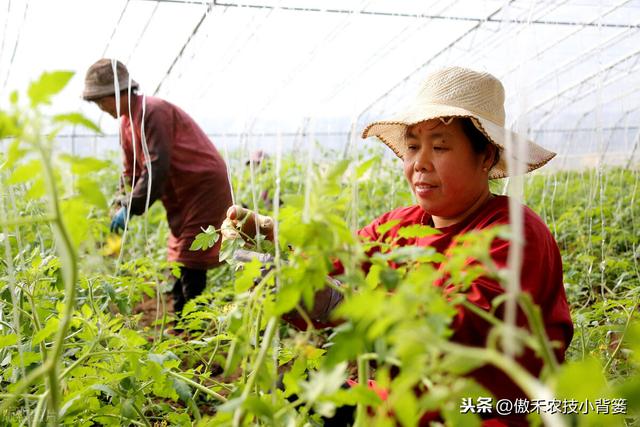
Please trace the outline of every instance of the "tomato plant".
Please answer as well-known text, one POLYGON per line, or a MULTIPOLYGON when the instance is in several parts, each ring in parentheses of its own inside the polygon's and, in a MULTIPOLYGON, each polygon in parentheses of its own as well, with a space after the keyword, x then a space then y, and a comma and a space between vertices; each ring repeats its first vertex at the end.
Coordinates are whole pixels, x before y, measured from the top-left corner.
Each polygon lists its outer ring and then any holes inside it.
MULTIPOLYGON (((293 153, 265 160, 258 168, 245 165, 241 151, 229 153, 235 200, 278 219, 277 245, 262 244, 261 249, 273 254, 273 261, 239 263, 232 254, 245 243, 239 241, 222 248, 228 264, 209 272, 207 292, 186 304, 181 320, 174 317, 165 296, 180 269, 164 261, 167 231, 162 206, 154 206, 144 217, 133 219, 125 237, 108 234, 108 199, 115 189, 118 167, 111 161, 67 155, 56 149, 56 131, 66 123, 99 131, 95 125, 77 113, 47 116, 47 103, 66 85, 71 73, 46 73, 22 96, 11 94, 11 109, 0 113, 0 136, 4 148, 0 158, 0 251, 0 425, 309 425, 322 425, 323 419, 341 411, 352 411, 356 425, 415 425, 424 411, 439 410, 446 425, 480 425, 477 414, 461 414, 460 403, 464 398, 491 395, 464 374, 485 363, 502 368, 533 398, 625 400, 626 414, 531 415, 531 421, 556 425, 635 425, 640 404, 640 327, 638 323, 640 239, 637 170, 605 169, 532 175, 525 182, 525 202, 545 219, 562 249, 565 283, 577 331, 565 364, 556 369, 551 362, 537 379, 502 353, 496 343, 485 348, 466 347, 449 341, 457 298, 445 298, 437 287, 423 285, 446 275, 465 278, 477 273, 453 261, 440 271, 431 264, 444 260, 425 248, 393 248, 369 260, 373 266, 366 274, 360 267, 372 245, 355 238, 354 231, 387 210, 412 203, 411 192, 403 180, 399 165, 374 148, 362 159, 337 161, 335 153, 318 149, 315 157, 303 162, 293 153), (334 328, 298 330, 282 320, 282 315, 312 307, 315 292, 332 285, 342 294, 343 302, 333 314, 343 322, 334 328), (341 287, 326 279, 337 259, 344 267, 341 287), (177 337, 163 332, 172 321, 186 331, 177 337), (364 384, 374 378, 386 398, 364 384), (401 268, 391 269, 388 260, 402 260, 401 268), (359 380, 356 387, 345 387, 346 379, 359 380)), ((468 236, 456 255, 462 259, 478 255, 503 228, 468 236)), ((519 331, 514 339, 543 353, 549 344, 543 333, 519 331)), ((537 310, 523 297, 521 303, 532 322, 540 321, 537 310)), ((506 326, 488 312, 497 335, 505 333, 506 326)), ((194 250, 215 238, 215 230, 209 229, 194 250)), ((405 237, 429 231, 415 228, 404 230, 405 237)))

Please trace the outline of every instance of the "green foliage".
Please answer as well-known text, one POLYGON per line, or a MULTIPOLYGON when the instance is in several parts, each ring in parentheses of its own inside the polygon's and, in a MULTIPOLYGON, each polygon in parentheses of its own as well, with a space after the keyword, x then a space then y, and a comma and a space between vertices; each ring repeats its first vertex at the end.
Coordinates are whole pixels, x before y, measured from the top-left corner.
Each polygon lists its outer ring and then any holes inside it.
POLYGON ((198 234, 190 246, 190 250, 206 250, 214 246, 219 239, 219 235, 214 226, 208 226, 207 229, 203 230, 203 233, 198 234))
POLYGON ((65 114, 59 114, 52 117, 52 122, 58 124, 66 124, 79 125, 84 127, 97 133, 101 133, 100 128, 94 123, 88 119, 84 116, 78 113, 67 113, 65 114))
POLYGON ((48 104, 51 102, 51 98, 63 89, 74 75, 74 73, 70 71, 57 71, 53 72, 44 72, 41 76, 38 81, 32 82, 29 86, 27 93, 31 103, 31 107, 37 107, 42 104, 48 104))
MULTIPOLYGON (((277 159, 267 159, 259 166, 232 169, 236 199, 265 214, 278 214, 278 247, 260 241, 261 249, 278 256, 266 265, 256 260, 242 264, 233 260, 234 252, 255 242, 224 242, 221 255, 229 263, 209 273, 207 292, 185 305, 182 318, 172 326, 186 330, 180 338, 161 333, 173 318, 159 315, 150 320, 136 306, 154 297, 160 306, 180 267, 163 261, 168 230, 163 209, 156 203, 145 216, 132 222, 116 253, 102 251, 107 242, 108 196, 115 191, 118 169, 113 162, 58 153, 55 133, 65 124, 98 131, 97 126, 76 113, 47 117, 40 111, 70 79, 68 72, 47 73, 30 87, 26 98, 13 94, 11 110, 0 113, 0 135, 5 149, 0 156, 0 248, 5 251, 0 264, 0 371, 1 417, 11 413, 10 425, 37 425, 53 415, 59 425, 319 425, 341 407, 355 414, 359 426, 415 425, 425 412, 439 410, 446 425, 478 426, 480 417, 460 412, 461 399, 491 395, 468 377, 468 373, 488 362, 558 399, 626 401, 628 415, 574 414, 560 419, 570 425, 635 425, 640 407, 640 330, 637 313, 639 300, 637 171, 619 169, 537 175, 526 180, 527 203, 537 211, 555 234, 564 258, 566 286, 577 331, 565 364, 556 371, 547 365, 539 381, 503 362, 499 341, 506 327, 488 311, 483 314, 496 325, 486 348, 457 347, 451 344, 452 324, 470 282, 482 275, 504 280, 486 252, 494 239, 510 239, 507 227, 461 236, 446 258, 431 248, 398 247, 384 235, 399 224, 392 222, 380 226, 381 240, 362 243, 352 231, 390 209, 413 202, 398 165, 374 154, 359 161, 337 161, 329 152, 306 164, 298 152, 281 158, 279 181, 275 179, 277 159), (342 294, 343 302, 324 322, 334 324, 332 328, 298 330, 281 319, 298 316, 303 323, 320 318, 315 296, 329 287, 342 294), (69 305, 69 256, 60 249, 60 222, 67 230, 78 268, 69 305), (343 268, 339 284, 326 278, 338 262, 343 268), (55 372, 59 400, 53 403, 50 372, 55 372), (343 387, 347 378, 359 381, 355 387, 343 387), (376 380, 377 390, 364 385, 368 379, 376 380), (21 99, 29 99, 29 110, 19 106, 21 99), (433 284, 446 283, 448 294, 433 284)), ((518 330, 517 342, 541 353, 549 344, 541 335, 518 330)), ((220 233, 210 226, 192 242, 191 250, 206 250, 217 243, 220 233)), ((422 238, 438 232, 427 226, 413 226, 398 230, 400 239, 422 238)), ((521 304, 533 318, 537 314, 526 301, 521 304)))

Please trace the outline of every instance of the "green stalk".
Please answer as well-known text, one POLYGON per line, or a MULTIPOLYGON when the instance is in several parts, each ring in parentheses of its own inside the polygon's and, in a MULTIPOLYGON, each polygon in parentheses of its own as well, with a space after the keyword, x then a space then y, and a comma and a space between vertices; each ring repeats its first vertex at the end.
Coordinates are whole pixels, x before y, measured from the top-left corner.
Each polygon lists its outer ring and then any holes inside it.
POLYGON ((637 299, 633 306, 631 311, 628 316, 623 332, 619 338, 616 347, 607 361, 602 371, 606 373, 615 358, 621 347, 625 336, 627 331, 629 327, 635 311, 638 305, 637 299))
MULTIPOLYGON (((368 382, 369 368, 369 357, 363 357, 359 356, 357 361, 358 369, 358 382, 361 387, 367 387, 368 382)), ((366 419, 366 405, 359 400, 356 407, 356 415, 354 425, 354 427, 364 427, 366 419)))
POLYGON ((39 367, 29 373, 22 381, 18 382, 14 388, 13 393, 6 396, 8 396, 0 406, 0 414, 8 412, 8 410, 22 395, 25 389, 39 378, 47 373, 50 368, 49 359, 39 367))
POLYGON ((547 336, 540 308, 533 303, 532 299, 525 294, 520 294, 520 300, 521 306, 526 315, 534 337, 536 338, 539 343, 541 350, 541 355, 546 365, 550 368, 553 373, 557 372, 559 368, 559 364, 547 336))
POLYGON ((299 398, 294 401, 283 406, 274 414, 274 419, 277 420, 281 417, 286 414, 287 411, 294 409, 304 403, 305 403, 304 399, 300 398, 299 398))
POLYGON ((135 411, 138 415, 143 421, 145 426, 147 427, 151 427, 151 425, 149 421, 148 421, 146 417, 142 412, 140 408, 133 402, 132 405, 135 411))
MULTIPOLYGON (((514 360, 493 349, 479 348, 475 348, 447 341, 438 343, 443 350, 453 354, 458 354, 491 364, 505 373, 524 391, 526 395, 532 399, 552 400, 553 396, 551 392, 546 386, 533 376, 514 360)), ((542 411, 541 415, 544 425, 548 427, 562 427, 566 426, 561 414, 553 414, 542 411)))
POLYGON ((57 424, 61 398, 58 372, 64 341, 74 310, 77 278, 77 256, 71 238, 63 221, 59 200, 59 196, 50 159, 40 141, 36 137, 35 144, 41 157, 44 179, 49 195, 50 209, 54 216, 52 227, 61 261, 62 274, 65 287, 64 309, 60 320, 59 327, 54 339, 54 345, 46 360, 50 366, 47 373, 50 391, 50 411, 52 415, 52 423, 57 424))
MULTIPOLYGON (((3 223, 2 230, 4 235, 5 257, 7 266, 8 284, 11 297, 12 311, 12 328, 17 335, 20 336, 20 311, 19 306, 21 305, 19 296, 16 291, 16 285, 15 272, 11 247, 9 240, 8 226, 3 223)), ((18 351, 19 367, 19 375, 24 378, 25 374, 23 356, 23 349, 19 342, 17 346, 18 351)), ((4 198, 0 196, 0 214, 5 217, 7 213, 4 203, 4 198)), ((16 229, 16 235, 20 232, 16 229)))
MULTIPOLYGON (((41 399, 42 395, 24 393, 19 395, 20 398, 28 399, 37 400, 41 399)), ((16 394, 6 393, 0 393, 0 398, 4 399, 5 398, 10 398, 14 396, 16 394)))
POLYGON ((46 403, 48 395, 49 394, 45 392, 45 393, 41 395, 39 399, 33 415, 31 427, 38 427, 41 425, 41 421, 44 414, 44 411, 46 407, 46 403))
POLYGON ((180 380, 192 386, 198 390, 214 398, 223 403, 228 401, 225 397, 190 379, 172 371, 165 371, 168 375, 180 380))
MULTIPOLYGON (((249 374, 247 382, 241 396, 241 400, 245 400, 248 396, 255 383, 258 372, 264 363, 274 335, 278 321, 277 317, 271 317, 267 324, 259 353, 255 362, 253 371, 249 374)), ((233 421, 233 426, 238 427, 240 426, 244 417, 242 405, 235 410, 233 421)))
POLYGON ((137 426, 145 426, 145 424, 141 422, 134 420, 126 418, 120 415, 105 414, 101 414, 100 417, 113 418, 120 420, 124 420, 127 422, 125 423, 120 424, 122 425, 133 424, 137 426))
POLYGON ((10 218, 6 220, 0 221, 0 225, 5 226, 13 226, 34 224, 43 223, 48 223, 52 222, 56 220, 55 216, 39 216, 37 217, 28 217, 14 218, 10 218))
MULTIPOLYGON (((30 317, 33 323, 34 329, 34 335, 42 329, 42 323, 39 318, 37 311, 37 306, 35 301, 34 301, 32 293, 23 287, 20 287, 23 293, 29 301, 32 308, 32 312, 30 317)), ((45 340, 40 342, 39 346, 44 359, 46 359, 48 353, 45 340)))

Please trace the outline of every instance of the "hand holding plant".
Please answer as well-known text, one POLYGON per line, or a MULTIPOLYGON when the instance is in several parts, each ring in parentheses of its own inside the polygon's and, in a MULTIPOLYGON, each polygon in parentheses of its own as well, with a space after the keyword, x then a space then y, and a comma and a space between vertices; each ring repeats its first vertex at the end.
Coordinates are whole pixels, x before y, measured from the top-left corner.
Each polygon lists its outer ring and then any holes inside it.
POLYGON ((274 223, 271 217, 262 215, 238 205, 233 205, 228 209, 226 217, 221 226, 221 232, 223 241, 228 240, 234 240, 240 237, 255 240, 257 233, 261 234, 265 236, 267 240, 273 241, 273 233, 274 223))

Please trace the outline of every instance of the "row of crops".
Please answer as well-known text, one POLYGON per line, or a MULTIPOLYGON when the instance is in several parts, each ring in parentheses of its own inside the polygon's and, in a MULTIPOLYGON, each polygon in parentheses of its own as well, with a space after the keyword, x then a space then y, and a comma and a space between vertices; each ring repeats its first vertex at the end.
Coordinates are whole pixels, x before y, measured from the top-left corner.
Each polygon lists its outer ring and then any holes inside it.
MULTIPOLYGON (((0 426, 91 425, 318 425, 342 409, 354 411, 356 425, 416 425, 424 411, 439 409, 447 425, 480 425, 479 415, 461 411, 463 399, 490 396, 464 374, 486 362, 500 366, 534 397, 606 405, 609 412, 590 410, 561 415, 531 412, 531 422, 560 425, 637 425, 640 408, 640 325, 637 311, 640 295, 640 209, 637 170, 605 169, 535 175, 525 179, 525 202, 542 216, 555 236, 563 254, 565 284, 576 332, 564 366, 547 365, 538 380, 513 364, 496 348, 469 348, 448 341, 456 299, 445 299, 436 287, 420 285, 437 279, 439 274, 464 274, 462 260, 485 251, 495 233, 471 235, 442 273, 429 265, 438 255, 416 248, 392 251, 377 260, 367 276, 359 268, 368 248, 354 236, 353 230, 394 207, 410 204, 412 199, 397 164, 372 152, 350 161, 317 148, 315 157, 301 162, 301 155, 274 156, 255 168, 231 167, 235 200, 278 218, 279 247, 258 241, 261 250, 273 253, 276 260, 267 268, 257 260, 241 263, 233 258, 242 241, 226 243, 221 253, 228 263, 209 273, 207 292, 188 303, 178 324, 165 297, 179 269, 164 261, 167 230, 161 205, 132 221, 125 237, 108 233, 109 200, 117 182, 119 166, 111 161, 77 157, 55 151, 56 130, 67 124, 96 128, 78 113, 48 117, 42 112, 71 76, 65 73, 48 73, 24 94, 12 94, 10 110, 0 113, 1 164, 0 233, 0 426), (330 330, 298 330, 281 320, 282 315, 311 302, 315 291, 323 288, 336 257, 345 265, 345 300, 336 313, 346 322, 330 330), (385 399, 364 384, 371 378, 388 393, 385 399), (171 324, 186 331, 177 336, 164 333, 171 324), (347 378, 359 380, 359 386, 343 387, 347 378), (403 262, 404 268, 389 269, 389 261, 403 262)), ((521 331, 518 340, 541 350, 547 345, 544 335, 521 331)), ((522 301, 531 320, 539 320, 539 311, 522 301)), ((202 243, 217 239, 215 232, 201 235, 202 243)), ((504 325, 494 318, 496 334, 504 333, 504 325)), ((505 182, 495 182, 494 192, 503 192, 505 182)), ((243 165, 239 152, 229 164, 243 165)))

